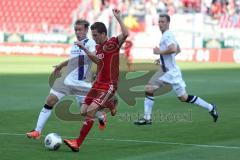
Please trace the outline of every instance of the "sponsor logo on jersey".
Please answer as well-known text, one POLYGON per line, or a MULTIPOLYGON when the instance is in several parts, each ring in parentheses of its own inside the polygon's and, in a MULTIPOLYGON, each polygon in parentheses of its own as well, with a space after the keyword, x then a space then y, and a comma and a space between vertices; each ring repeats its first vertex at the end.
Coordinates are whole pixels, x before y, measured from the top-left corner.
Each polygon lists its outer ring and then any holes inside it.
POLYGON ((96 55, 98 59, 103 59, 104 58, 104 54, 102 53, 96 55))

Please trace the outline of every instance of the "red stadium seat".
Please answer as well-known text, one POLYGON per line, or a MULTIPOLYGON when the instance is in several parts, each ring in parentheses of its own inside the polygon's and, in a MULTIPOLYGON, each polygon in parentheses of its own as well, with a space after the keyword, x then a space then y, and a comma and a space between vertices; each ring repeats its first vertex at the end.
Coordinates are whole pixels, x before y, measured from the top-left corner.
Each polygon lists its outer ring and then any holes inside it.
POLYGON ((64 27, 62 28, 67 29, 71 25, 72 17, 72 13, 77 7, 82 0, 1 0, 0 7, 1 8, 0 13, 0 22, 5 25, 0 28, 7 28, 3 30, 10 32, 17 32, 13 30, 17 30, 19 32, 42 32, 42 22, 48 23, 48 26, 52 25, 64 27))

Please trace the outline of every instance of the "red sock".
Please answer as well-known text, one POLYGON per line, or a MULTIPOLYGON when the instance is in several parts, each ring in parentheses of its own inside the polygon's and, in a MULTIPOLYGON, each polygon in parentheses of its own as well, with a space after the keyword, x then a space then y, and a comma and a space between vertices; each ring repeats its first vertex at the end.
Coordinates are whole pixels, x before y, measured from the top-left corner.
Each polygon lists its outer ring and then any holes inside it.
POLYGON ((87 117, 83 123, 83 125, 80 131, 80 135, 79 136, 76 140, 77 140, 77 144, 80 146, 89 132, 93 125, 94 121, 94 119, 87 117))

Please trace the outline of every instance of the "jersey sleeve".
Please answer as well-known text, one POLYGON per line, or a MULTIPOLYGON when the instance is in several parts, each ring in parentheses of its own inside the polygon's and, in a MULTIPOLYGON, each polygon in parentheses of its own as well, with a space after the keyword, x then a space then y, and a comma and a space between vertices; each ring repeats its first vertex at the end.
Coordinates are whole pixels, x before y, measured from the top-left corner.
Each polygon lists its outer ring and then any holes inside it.
POLYGON ((119 43, 118 38, 116 37, 112 37, 110 40, 113 42, 117 43, 118 45, 119 43))
POLYGON ((95 52, 96 48, 96 44, 94 40, 89 40, 89 43, 88 41, 86 48, 87 46, 87 48, 90 52, 94 52, 96 54, 95 52))
POLYGON ((165 38, 165 43, 167 47, 173 44, 176 45, 177 45, 176 40, 175 42, 175 37, 171 34, 167 34, 165 38))
POLYGON ((74 54, 75 46, 75 45, 72 45, 69 51, 69 57, 70 59, 76 56, 74 54))

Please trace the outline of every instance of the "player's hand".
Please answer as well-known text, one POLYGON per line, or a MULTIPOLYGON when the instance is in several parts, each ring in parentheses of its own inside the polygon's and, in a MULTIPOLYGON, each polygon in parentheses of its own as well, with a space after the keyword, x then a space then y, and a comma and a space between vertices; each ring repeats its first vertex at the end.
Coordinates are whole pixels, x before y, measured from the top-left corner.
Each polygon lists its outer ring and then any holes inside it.
POLYGON ((153 48, 153 54, 159 55, 161 53, 159 48, 158 47, 154 47, 156 48, 153 48))
POLYGON ((92 76, 91 82, 94 83, 96 81, 97 77, 96 73, 95 72, 92 76))
POLYGON ((56 66, 52 66, 54 67, 54 71, 53 72, 56 77, 61 77, 61 69, 63 68, 59 66, 61 65, 54 65, 56 66))
POLYGON ((154 64, 159 65, 160 64, 160 60, 158 59, 157 58, 154 62, 154 64))
POLYGON ((73 43, 78 46, 80 49, 84 49, 85 47, 83 43, 79 41, 77 41, 73 43))
POLYGON ((177 43, 177 50, 176 54, 180 53, 181 51, 180 47, 177 43))
POLYGON ((119 9, 113 8, 115 9, 112 9, 113 14, 117 19, 120 18, 120 13, 121 13, 119 9))

